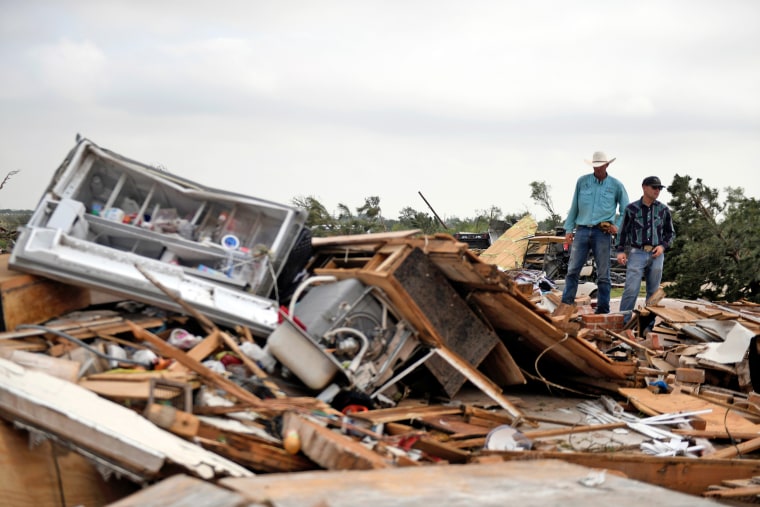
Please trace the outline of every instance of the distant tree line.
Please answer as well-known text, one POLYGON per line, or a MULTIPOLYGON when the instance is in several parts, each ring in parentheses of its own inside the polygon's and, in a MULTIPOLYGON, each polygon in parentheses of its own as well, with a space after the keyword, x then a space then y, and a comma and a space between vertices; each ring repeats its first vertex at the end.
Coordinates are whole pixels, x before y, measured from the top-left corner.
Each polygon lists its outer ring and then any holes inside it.
MULTIPOLYGON (((719 191, 705 185, 700 178, 693 182, 690 177, 676 175, 668 190, 672 198, 669 202, 676 231, 676 240, 667 253, 663 278, 668 296, 695 300, 701 298, 713 301, 733 301, 744 300, 760 303, 760 203, 756 199, 746 197, 742 188, 726 188, 727 197, 724 202, 719 202, 719 191)), ((395 219, 384 217, 381 210, 380 198, 373 196, 365 199, 363 204, 353 209, 343 203, 338 206, 338 215, 331 215, 315 197, 295 198, 292 203, 308 212, 307 225, 315 236, 326 236, 415 229, 420 229, 424 234, 466 232, 484 232, 495 228, 494 224, 513 224, 528 212, 505 213, 496 205, 475 212, 474 216, 466 218, 448 218, 445 225, 439 222, 434 214, 406 206, 395 219)), ((547 212, 548 217, 539 222, 539 231, 552 233, 563 224, 563 217, 554 210, 550 187, 544 182, 531 182, 531 198, 547 212)))
MULTIPOLYGON (((668 204, 673 215, 676 237, 671 249, 667 252, 663 278, 668 296, 689 299, 760 302, 760 201, 746 197, 742 188, 725 188, 727 198, 721 203, 718 190, 707 186, 699 179, 693 182, 691 177, 676 175, 667 190, 672 197, 668 204)), ((425 234, 467 232, 483 232, 508 228, 528 212, 505 212, 495 204, 474 212, 474 216, 465 218, 451 217, 444 223, 433 209, 430 213, 408 206, 403 208, 396 218, 385 217, 382 212, 380 198, 376 196, 367 197, 361 205, 353 208, 344 203, 338 204, 338 213, 332 214, 313 196, 295 197, 291 203, 307 212, 306 224, 314 237, 419 229, 425 234)), ((531 197, 549 216, 538 223, 538 230, 550 233, 562 225, 563 218, 555 211, 551 195, 551 187, 544 182, 531 182, 531 197)), ((0 251, 8 251, 12 246, 18 227, 29 221, 31 210, 0 210, 0 251)), ((18 171, 10 171, 0 182, 1 190, 18 171)))

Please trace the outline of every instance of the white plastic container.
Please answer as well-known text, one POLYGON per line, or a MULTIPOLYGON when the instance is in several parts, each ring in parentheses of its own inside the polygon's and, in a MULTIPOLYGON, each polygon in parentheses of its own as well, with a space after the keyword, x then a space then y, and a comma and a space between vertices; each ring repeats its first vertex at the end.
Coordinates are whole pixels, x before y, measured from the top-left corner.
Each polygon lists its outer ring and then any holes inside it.
POLYGON ((302 330, 289 319, 284 319, 282 323, 270 334, 267 340, 267 349, 273 356, 290 370, 308 387, 315 390, 320 390, 326 387, 340 369, 334 360, 322 349, 302 330))

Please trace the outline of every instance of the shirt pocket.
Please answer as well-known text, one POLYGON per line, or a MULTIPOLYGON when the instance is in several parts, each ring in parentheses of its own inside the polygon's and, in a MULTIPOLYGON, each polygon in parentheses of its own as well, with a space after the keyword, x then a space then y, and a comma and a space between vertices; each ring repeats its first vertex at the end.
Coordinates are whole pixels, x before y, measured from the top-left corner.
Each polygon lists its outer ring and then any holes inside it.
POLYGON ((594 202, 594 197, 595 189, 590 185, 585 185, 580 188, 580 195, 579 197, 581 202, 590 203, 594 202))
POLYGON ((609 210, 614 211, 616 204, 616 194, 614 189, 609 188, 602 191, 600 198, 600 203, 605 210, 609 210))

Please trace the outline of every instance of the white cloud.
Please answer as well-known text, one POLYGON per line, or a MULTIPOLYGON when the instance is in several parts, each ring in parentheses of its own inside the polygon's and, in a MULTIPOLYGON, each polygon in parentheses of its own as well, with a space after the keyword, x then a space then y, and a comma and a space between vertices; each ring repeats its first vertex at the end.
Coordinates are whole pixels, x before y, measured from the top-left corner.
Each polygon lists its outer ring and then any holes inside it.
POLYGON ((54 45, 43 45, 29 50, 30 57, 36 65, 32 66, 37 75, 32 77, 39 93, 49 93, 61 100, 79 102, 94 102, 97 95, 108 85, 107 58, 103 51, 90 41, 76 42, 68 39, 64 39, 54 45))
POLYGON ((6 3, 0 26, 0 67, 5 81, 0 93, 0 169, 19 169, 12 194, 3 189, 3 206, 32 207, 78 131, 110 149, 149 163, 158 163, 200 182, 283 202, 297 195, 316 195, 331 210, 339 203, 358 207, 366 196, 379 195, 386 215, 393 218, 404 205, 427 210, 417 193, 422 190, 441 215, 469 216, 494 204, 509 213, 527 209, 541 214, 530 201, 530 181, 546 181, 551 187, 557 211, 566 212, 575 179, 588 169, 582 161, 599 148, 619 158, 611 171, 625 181, 633 198, 644 176, 657 173, 665 182, 676 173, 701 177, 710 187, 743 186, 749 196, 760 196, 756 165, 760 157, 760 62, 755 56, 760 43, 760 3, 749 0, 584 1, 580 2, 484 0, 466 3, 440 0, 376 1, 232 1, 222 4, 189 0, 156 2, 73 0, 64 2, 43 1, 6 3))

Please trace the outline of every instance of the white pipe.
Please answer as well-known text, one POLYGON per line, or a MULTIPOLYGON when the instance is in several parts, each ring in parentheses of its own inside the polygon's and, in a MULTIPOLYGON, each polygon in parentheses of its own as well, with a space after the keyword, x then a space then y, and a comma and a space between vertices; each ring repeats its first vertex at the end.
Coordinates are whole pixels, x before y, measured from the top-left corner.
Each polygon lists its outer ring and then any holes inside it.
POLYGON ((302 292, 309 286, 315 283, 324 282, 333 282, 337 281, 337 277, 330 275, 323 275, 319 276, 315 276, 308 278, 301 283, 295 290, 290 302, 289 309, 289 314, 291 318, 294 318, 295 316, 294 312, 296 303, 298 300, 302 292))
POLYGON ((324 334, 324 338, 330 338, 334 335, 343 332, 349 333, 359 337, 362 342, 362 346, 360 350, 352 360, 348 368, 348 370, 354 373, 358 367, 369 346, 369 340, 363 333, 356 329, 345 327, 339 327, 324 334))

